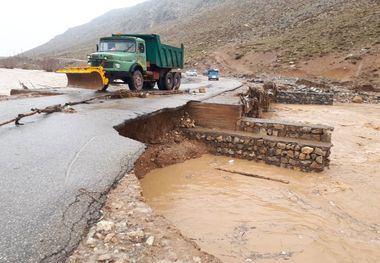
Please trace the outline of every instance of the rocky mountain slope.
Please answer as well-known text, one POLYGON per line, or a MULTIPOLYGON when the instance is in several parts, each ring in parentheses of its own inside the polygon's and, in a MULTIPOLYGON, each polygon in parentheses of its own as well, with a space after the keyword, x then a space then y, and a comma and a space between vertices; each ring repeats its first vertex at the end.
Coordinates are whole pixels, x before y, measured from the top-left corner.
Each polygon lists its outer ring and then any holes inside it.
POLYGON ((46 56, 77 58, 83 58, 94 50, 98 37, 116 32, 157 33, 161 34, 163 41, 178 45, 183 42, 187 48, 186 57, 188 65, 197 66, 217 65, 231 72, 238 71, 235 66, 248 66, 249 71, 261 71, 290 65, 297 68, 298 62, 312 60, 326 55, 337 54, 342 58, 352 53, 360 53, 363 48, 370 48, 375 60, 370 63, 376 64, 380 43, 380 0, 287 0, 194 0, 190 1, 168 0, 151 0, 133 7, 113 10, 83 25, 72 28, 43 45, 27 52, 26 55, 35 57, 46 56), (258 68, 257 55, 264 63, 258 68))
POLYGON ((98 40, 102 36, 109 35, 116 32, 128 32, 132 33, 151 32, 160 32, 159 28, 165 28, 180 21, 186 17, 190 17, 194 13, 198 13, 203 9, 207 9, 211 4, 215 3, 224 2, 217 0, 197 0, 189 1, 167 0, 151 0, 130 8, 123 8, 110 11, 86 24, 72 28, 62 34, 57 36, 45 44, 24 53, 29 56, 41 56, 72 57, 85 58, 86 54, 93 51, 98 40))

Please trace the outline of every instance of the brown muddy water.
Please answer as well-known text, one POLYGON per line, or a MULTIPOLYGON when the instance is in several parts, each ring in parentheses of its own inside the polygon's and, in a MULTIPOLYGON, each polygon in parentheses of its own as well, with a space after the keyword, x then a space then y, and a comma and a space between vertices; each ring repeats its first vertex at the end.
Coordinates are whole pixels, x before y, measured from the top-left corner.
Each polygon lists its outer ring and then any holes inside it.
POLYGON ((326 118, 326 124, 335 126, 333 141, 334 145, 331 168, 319 174, 309 174, 271 166, 259 163, 209 155, 196 159, 152 171, 141 180, 144 195, 149 205, 158 213, 170 220, 182 233, 195 241, 203 250, 216 256, 224 262, 277 262, 285 260, 291 262, 380 262, 380 256, 380 161, 380 106, 357 106, 338 105, 327 109, 316 106, 297 106, 277 105, 271 118, 280 118, 283 113, 290 119, 298 117, 315 122, 326 118), (218 171, 215 167, 222 167, 290 181, 290 185, 218 171))

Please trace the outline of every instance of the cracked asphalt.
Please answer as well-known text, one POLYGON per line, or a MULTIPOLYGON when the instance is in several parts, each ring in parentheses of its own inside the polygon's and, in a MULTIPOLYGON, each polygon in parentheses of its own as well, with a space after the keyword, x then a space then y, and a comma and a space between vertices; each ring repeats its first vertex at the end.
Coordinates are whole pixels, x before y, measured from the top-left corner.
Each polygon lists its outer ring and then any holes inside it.
MULTIPOLYGON (((144 150, 144 144, 119 135, 113 127, 122 124, 124 121, 167 108, 174 108, 184 105, 191 100, 204 100, 240 86, 240 81, 223 79, 217 83, 204 80, 198 83, 183 84, 181 89, 192 89, 208 85, 207 93, 186 94, 167 96, 153 96, 146 98, 131 98, 116 100, 109 100, 99 103, 74 106, 76 113, 58 113, 29 117, 22 120, 25 125, 19 126, 9 125, 0 127, 0 263, 47 262, 63 262, 80 240, 87 225, 100 217, 99 211, 111 186, 127 172, 131 170, 135 161, 144 150)), ((0 121, 11 119, 21 113, 27 112, 33 107, 42 107, 70 101, 77 101, 96 96, 92 90, 70 90, 59 96, 0 101, 0 121)))

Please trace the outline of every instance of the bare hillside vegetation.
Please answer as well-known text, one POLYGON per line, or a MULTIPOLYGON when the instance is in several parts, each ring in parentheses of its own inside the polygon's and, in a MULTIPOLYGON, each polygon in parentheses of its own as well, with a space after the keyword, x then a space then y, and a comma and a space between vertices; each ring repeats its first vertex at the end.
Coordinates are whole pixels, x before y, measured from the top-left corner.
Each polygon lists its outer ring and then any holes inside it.
POLYGON ((313 67, 313 62, 326 56, 323 66, 335 71, 326 73, 321 72, 317 74, 342 80, 350 80, 354 78, 370 78, 373 83, 379 83, 378 64, 380 40, 380 2, 376 0, 291 0, 287 1, 277 0, 196 0, 190 1, 168 0, 152 0, 133 7, 113 10, 83 25, 72 28, 43 45, 27 52, 25 54, 32 57, 49 56, 55 57, 85 59, 86 55, 94 51, 96 43, 99 37, 117 32, 154 33, 161 34, 163 41, 177 45, 184 43, 187 49, 186 55, 187 63, 190 67, 218 66, 228 73, 239 73, 286 72, 291 69, 290 74, 312 74, 318 70, 313 67))

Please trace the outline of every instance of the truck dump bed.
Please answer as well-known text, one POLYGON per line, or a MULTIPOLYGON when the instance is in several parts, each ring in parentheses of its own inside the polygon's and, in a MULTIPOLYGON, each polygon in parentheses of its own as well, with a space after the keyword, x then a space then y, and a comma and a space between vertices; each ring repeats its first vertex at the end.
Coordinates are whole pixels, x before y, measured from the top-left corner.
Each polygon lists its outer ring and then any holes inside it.
POLYGON ((113 37, 135 37, 140 38, 144 40, 146 44, 146 51, 147 61, 149 61, 151 65, 154 65, 160 68, 183 68, 184 60, 184 47, 183 45, 179 48, 161 43, 159 35, 153 34, 114 34, 113 37))

